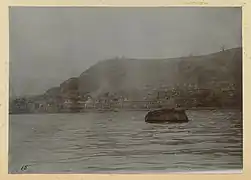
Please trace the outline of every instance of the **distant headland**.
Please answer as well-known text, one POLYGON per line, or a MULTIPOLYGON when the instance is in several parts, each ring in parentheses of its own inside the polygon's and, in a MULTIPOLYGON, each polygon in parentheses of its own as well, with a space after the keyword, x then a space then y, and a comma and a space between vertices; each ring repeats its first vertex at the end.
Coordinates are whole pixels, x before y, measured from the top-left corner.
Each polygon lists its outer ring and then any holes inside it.
POLYGON ((116 111, 120 109, 137 110, 147 110, 162 107, 179 106, 185 108, 235 108, 242 109, 242 48, 234 48, 207 55, 165 59, 136 59, 118 58, 102 61, 96 64, 85 71, 78 77, 73 77, 56 86, 49 89, 43 94, 30 97, 18 97, 9 100, 10 114, 27 113, 51 113, 74 112, 80 112, 90 110, 96 110, 100 111, 111 110, 116 111))

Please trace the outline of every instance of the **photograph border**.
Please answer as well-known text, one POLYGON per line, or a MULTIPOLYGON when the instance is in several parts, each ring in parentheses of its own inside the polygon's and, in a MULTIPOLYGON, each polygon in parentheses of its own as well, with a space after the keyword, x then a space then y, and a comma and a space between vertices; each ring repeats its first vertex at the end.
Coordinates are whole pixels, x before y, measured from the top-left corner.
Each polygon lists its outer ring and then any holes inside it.
POLYGON ((75 180, 86 179, 99 179, 103 178, 108 179, 122 179, 135 178, 144 180, 156 178, 160 180, 168 178, 179 180, 179 179, 188 178, 192 180, 199 179, 212 179, 210 178, 231 180, 238 179, 251 179, 251 140, 250 142, 251 132, 247 127, 251 127, 251 115, 247 114, 248 110, 251 105, 250 95, 246 92, 251 92, 251 86, 249 82, 251 78, 251 71, 247 68, 251 66, 251 58, 250 53, 251 36, 250 31, 251 3, 246 0, 195 0, 188 1, 176 0, 150 0, 146 1, 142 0, 9 0, 0 0, 0 21, 2 25, 0 29, 0 74, 0 82, 2 82, 0 86, 0 179, 32 179, 36 178, 37 180, 41 179, 71 179, 75 180), (242 37, 243 59, 243 130, 243 169, 242 173, 235 173, 230 171, 224 172, 219 171, 215 173, 208 172, 192 173, 182 173, 176 174, 172 173, 154 174, 146 173, 148 174, 19 174, 11 175, 13 174, 8 174, 8 126, 9 82, 9 6, 62 6, 66 7, 71 6, 86 7, 90 6, 109 7, 183 7, 242 7, 242 37))

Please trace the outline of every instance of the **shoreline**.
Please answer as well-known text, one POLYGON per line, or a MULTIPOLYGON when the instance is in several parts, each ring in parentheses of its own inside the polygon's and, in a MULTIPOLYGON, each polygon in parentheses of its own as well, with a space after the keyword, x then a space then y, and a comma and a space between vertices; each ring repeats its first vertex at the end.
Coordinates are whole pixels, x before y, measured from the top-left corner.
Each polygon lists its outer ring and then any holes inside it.
MULTIPOLYGON (((75 114, 90 113, 94 112, 95 113, 100 113, 113 112, 117 112, 134 111, 142 111, 149 112, 149 111, 158 109, 160 108, 156 108, 152 109, 85 109, 81 111, 77 112, 62 111, 60 112, 29 112, 11 113, 10 112, 7 114, 12 115, 19 115, 36 114, 75 114)), ((190 108, 181 108, 187 111, 203 111, 207 110, 211 111, 216 110, 232 110, 237 111, 238 109, 241 113, 242 111, 242 109, 238 107, 197 107, 194 107, 190 108)))

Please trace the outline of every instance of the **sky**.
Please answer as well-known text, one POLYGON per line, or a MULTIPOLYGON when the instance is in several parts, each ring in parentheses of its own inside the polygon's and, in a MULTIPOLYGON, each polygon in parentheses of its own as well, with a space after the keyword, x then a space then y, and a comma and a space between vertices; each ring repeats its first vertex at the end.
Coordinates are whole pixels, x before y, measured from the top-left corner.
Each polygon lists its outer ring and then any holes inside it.
POLYGON ((220 51, 222 46, 227 49, 241 46, 241 8, 190 8, 186 7, 152 8, 128 8, 60 7, 10 7, 9 16, 9 32, 10 96, 31 95, 43 93, 50 88, 56 86, 71 77, 78 76, 84 71, 99 61, 120 56, 131 58, 166 58, 187 56, 191 54, 196 55, 207 54, 220 51))

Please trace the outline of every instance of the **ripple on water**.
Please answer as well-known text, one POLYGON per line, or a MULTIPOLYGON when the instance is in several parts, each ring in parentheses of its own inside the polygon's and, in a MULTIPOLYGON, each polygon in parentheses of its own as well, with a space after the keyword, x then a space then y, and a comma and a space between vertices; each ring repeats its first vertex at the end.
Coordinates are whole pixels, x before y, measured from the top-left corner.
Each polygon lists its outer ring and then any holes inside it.
POLYGON ((105 113, 67 114, 43 115, 20 115, 10 116, 10 153, 9 171, 12 173, 72 173, 120 171, 182 171, 236 169, 242 169, 242 127, 241 114, 235 111, 216 111, 188 111, 187 113, 191 122, 179 124, 148 124, 144 122, 144 116, 146 112, 129 112, 105 113), (20 172, 20 167, 24 164, 32 164, 25 172, 20 172))

